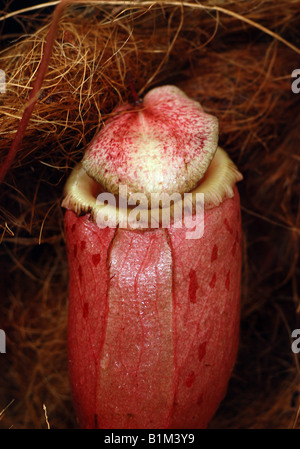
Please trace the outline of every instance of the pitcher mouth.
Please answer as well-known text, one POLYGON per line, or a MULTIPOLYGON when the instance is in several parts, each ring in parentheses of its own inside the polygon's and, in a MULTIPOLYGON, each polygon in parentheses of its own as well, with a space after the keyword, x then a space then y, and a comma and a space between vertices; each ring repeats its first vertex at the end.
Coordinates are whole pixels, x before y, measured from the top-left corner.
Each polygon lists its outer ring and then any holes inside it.
MULTIPOLYGON (((106 222, 113 222, 117 225, 123 225, 127 223, 130 229, 130 222, 129 215, 132 210, 132 205, 127 205, 124 208, 124 202, 120 196, 114 195, 115 201, 111 204, 105 200, 105 193, 103 187, 96 181, 87 174, 87 173, 80 162, 74 168, 66 183, 64 193, 64 198, 61 206, 68 210, 72 210, 76 215, 90 214, 91 220, 103 228, 103 212, 105 207, 105 212, 106 222)), ((234 188, 235 184, 244 178, 228 155, 222 148, 218 147, 214 157, 211 162, 204 176, 196 187, 191 192, 187 192, 190 196, 192 203, 194 208, 200 196, 204 209, 210 209, 218 206, 227 199, 234 197, 234 188)), ((145 228, 145 220, 150 224, 150 214, 159 217, 159 224, 161 225, 163 211, 174 219, 176 209, 184 207, 183 195, 178 194, 165 206, 154 208, 148 203, 141 206, 144 212, 143 217, 140 222, 141 228, 145 228)))

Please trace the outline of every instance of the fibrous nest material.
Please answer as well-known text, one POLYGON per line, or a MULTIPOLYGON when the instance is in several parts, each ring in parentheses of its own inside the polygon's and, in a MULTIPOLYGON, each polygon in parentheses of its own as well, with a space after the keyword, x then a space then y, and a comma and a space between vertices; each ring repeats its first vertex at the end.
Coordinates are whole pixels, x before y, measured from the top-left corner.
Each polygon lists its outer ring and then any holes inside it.
MULTIPOLYGON (((227 396, 210 424, 210 428, 300 428, 300 393, 299 356, 291 350, 292 331, 299 327, 299 232, 300 95, 292 91, 292 71, 299 68, 300 40, 300 2, 291 0, 231 1, 136 1, 124 2, 111 0, 69 4, 60 21, 46 75, 21 145, 2 183, 0 211, 2 232, 0 249, 1 277, 0 328, 6 332, 6 354, 0 354, 1 373, 0 394, 0 428, 77 428, 69 389, 66 342, 68 295, 67 290, 68 276, 61 204, 64 183, 75 163, 81 159, 86 146, 115 106, 130 99, 130 85, 134 85, 140 96, 156 85, 175 84, 201 103, 205 110, 220 119, 220 144, 229 154, 244 175, 244 181, 239 184, 243 223, 243 258, 241 328, 240 349, 227 396)), ((9 9, 2 14, 0 24, 18 20, 24 30, 17 35, 7 32, 3 35, 0 68, 5 71, 6 89, 0 95, 0 153, 2 165, 6 158, 18 127, 38 70, 55 1, 47 5, 9 15, 9 9)))

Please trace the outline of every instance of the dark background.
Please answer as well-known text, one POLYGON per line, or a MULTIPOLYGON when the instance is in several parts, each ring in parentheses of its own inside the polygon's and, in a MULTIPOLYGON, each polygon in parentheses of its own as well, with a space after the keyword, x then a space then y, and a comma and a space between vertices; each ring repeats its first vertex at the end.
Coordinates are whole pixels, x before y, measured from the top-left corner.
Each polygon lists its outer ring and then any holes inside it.
MULTIPOLYGON (((16 38, 18 34, 30 30, 31 26, 31 21, 30 19, 33 14, 35 14, 35 10, 24 15, 24 21, 20 22, 16 17, 13 17, 4 21, 5 22, 0 22, 0 26, 1 46, 3 46, 16 38)), ((4 14, 37 5, 43 3, 47 3, 51 0, 1 0, 0 3, 1 16, 4 14)), ((48 8, 44 8, 37 11, 47 14, 52 13, 54 6, 48 8)))

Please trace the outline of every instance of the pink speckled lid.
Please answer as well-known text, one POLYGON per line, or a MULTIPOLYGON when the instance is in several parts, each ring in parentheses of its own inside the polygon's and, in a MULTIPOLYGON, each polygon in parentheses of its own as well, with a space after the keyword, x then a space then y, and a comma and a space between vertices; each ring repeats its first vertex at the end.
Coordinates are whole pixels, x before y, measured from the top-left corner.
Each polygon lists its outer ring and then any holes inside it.
POLYGON ((88 147, 83 160, 83 166, 87 173, 104 187, 109 192, 118 193, 120 184, 127 184, 128 194, 136 192, 142 192, 148 195, 152 193, 179 193, 188 192, 196 186, 205 173, 217 149, 218 141, 218 122, 217 118, 204 112, 200 104, 189 98, 176 86, 166 86, 154 88, 145 95, 142 105, 138 106, 124 105, 116 110, 116 115, 107 122, 88 147))

